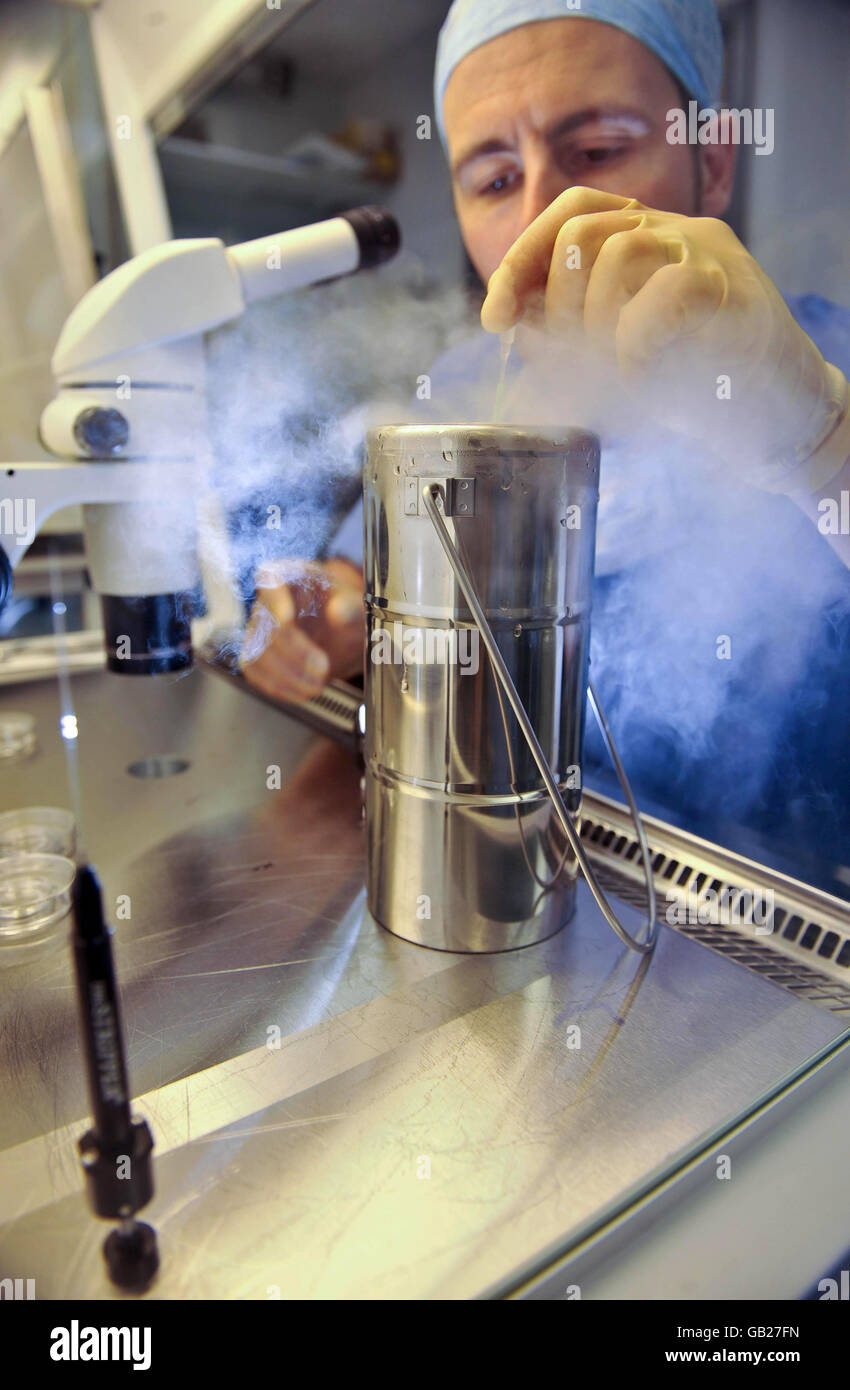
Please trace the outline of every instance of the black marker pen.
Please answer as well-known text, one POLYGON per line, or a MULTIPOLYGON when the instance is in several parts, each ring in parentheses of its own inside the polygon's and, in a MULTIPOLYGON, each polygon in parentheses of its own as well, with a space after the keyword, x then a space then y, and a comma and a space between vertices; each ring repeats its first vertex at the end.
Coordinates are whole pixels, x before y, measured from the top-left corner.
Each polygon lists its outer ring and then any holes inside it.
POLYGON ((111 1280, 124 1288, 141 1291, 152 1282, 159 1264, 155 1230, 147 1224, 130 1219, 153 1197, 152 1156, 153 1139, 146 1121, 131 1116, 122 1026, 111 946, 112 933, 104 919, 100 886, 91 865, 79 866, 72 889, 73 927, 72 940, 82 1036, 93 1124, 78 1143, 86 1178, 89 1202, 96 1215, 122 1223, 105 1239, 104 1252, 111 1280))

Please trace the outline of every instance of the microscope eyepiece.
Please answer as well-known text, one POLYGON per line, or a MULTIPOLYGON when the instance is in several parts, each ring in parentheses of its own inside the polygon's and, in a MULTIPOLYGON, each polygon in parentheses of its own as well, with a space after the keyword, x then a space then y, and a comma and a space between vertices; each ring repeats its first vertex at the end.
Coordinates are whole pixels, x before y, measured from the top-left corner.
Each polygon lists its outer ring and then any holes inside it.
POLYGON ((354 229, 360 248, 360 269, 372 268, 391 260, 399 250, 401 243, 401 233, 396 219, 386 210, 378 206, 366 205, 340 214, 354 229))
POLYGON ((106 649, 107 669, 120 674, 147 675, 165 674, 189 668, 193 663, 191 621, 200 611, 197 592, 193 590, 180 593, 127 597, 101 595, 101 602, 106 649))

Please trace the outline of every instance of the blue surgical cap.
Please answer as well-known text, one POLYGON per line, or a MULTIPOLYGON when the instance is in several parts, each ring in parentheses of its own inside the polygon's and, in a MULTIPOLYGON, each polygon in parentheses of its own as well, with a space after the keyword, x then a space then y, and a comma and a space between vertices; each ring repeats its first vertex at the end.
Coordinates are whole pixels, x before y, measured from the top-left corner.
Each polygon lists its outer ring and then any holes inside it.
POLYGON ((445 90, 451 74, 464 57, 483 44, 519 26, 538 21, 569 17, 600 20, 627 32, 655 53, 681 82, 690 96, 706 107, 719 99, 723 61, 722 34, 714 0, 581 0, 578 8, 572 0, 455 0, 439 34, 434 83, 435 110, 442 143, 447 145, 442 112, 445 90))

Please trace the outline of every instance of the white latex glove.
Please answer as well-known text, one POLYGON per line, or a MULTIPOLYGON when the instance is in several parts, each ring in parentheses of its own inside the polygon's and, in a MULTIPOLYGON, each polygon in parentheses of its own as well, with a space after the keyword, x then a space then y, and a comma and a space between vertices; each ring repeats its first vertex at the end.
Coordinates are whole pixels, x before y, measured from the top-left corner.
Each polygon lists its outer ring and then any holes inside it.
MULTIPOLYGON (((624 388, 654 419, 707 445, 745 480, 774 491, 797 491, 807 476, 808 461, 847 415, 848 387, 842 372, 828 363, 794 319, 775 286, 725 222, 652 210, 635 200, 577 186, 560 195, 517 239, 491 278, 480 318, 485 329, 500 333, 519 323, 537 329, 524 340, 524 351, 543 348, 549 380, 560 342, 565 364, 587 353, 607 374, 606 389, 624 388)), ((819 471, 808 486, 824 486, 831 465, 821 450, 819 471)), ((837 474, 844 460, 836 457, 832 473, 837 474)))

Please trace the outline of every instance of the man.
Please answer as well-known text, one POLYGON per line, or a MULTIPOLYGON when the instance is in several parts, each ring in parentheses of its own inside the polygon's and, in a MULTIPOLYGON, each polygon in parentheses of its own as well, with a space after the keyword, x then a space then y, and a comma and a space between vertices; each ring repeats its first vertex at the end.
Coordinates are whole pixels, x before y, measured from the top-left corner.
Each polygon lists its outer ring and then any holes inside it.
MULTIPOLYGON (((480 317, 490 336, 518 325, 517 346, 526 376, 536 380, 539 396, 555 400, 586 370, 590 390, 635 406, 613 422, 615 435, 635 419, 654 422, 667 441, 683 434, 727 463, 719 485, 763 490, 766 522, 788 528, 788 509, 818 522, 822 502, 850 488, 849 356, 835 362, 850 339, 850 315, 811 296, 788 305, 723 221, 733 184, 735 149, 719 125, 716 142, 692 145, 670 141, 668 112, 695 99, 703 109, 720 97, 722 40, 713 0, 585 0, 576 11, 560 0, 456 0, 440 33, 435 76, 435 110, 451 165, 455 204, 466 248, 488 292, 480 317)), ((243 662, 247 679, 272 694, 303 700, 316 693, 331 675, 351 676, 363 663, 363 576, 351 541, 344 553, 323 565, 306 565, 291 583, 261 587, 243 662)), ((603 464, 598 552, 639 477, 632 455, 618 474, 602 428, 603 464)), ((466 368, 492 370, 499 342, 483 334, 466 352, 466 368)), ((820 533, 809 524, 812 541, 850 564, 850 537, 820 533)), ((682 448, 670 485, 690 467, 682 448)), ((341 532, 350 538, 360 525, 354 516, 341 532)), ((634 589, 632 613, 649 589, 634 589)), ((462 366, 456 351, 451 358, 451 377, 462 366)), ((586 423, 568 410, 561 423, 586 423)))

